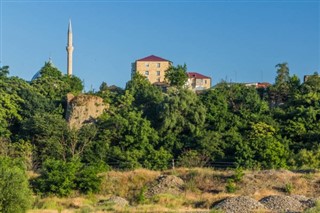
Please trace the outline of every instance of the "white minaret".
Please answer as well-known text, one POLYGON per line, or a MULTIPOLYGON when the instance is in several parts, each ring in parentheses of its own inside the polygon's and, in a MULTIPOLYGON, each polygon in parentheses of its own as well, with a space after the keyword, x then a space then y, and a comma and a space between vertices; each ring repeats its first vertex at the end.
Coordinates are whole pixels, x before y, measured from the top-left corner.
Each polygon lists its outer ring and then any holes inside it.
POLYGON ((70 77, 72 74, 72 62, 73 62, 72 58, 73 50, 74 50, 73 43, 73 37, 72 33, 71 20, 69 20, 68 33, 68 40, 66 49, 67 51, 67 73, 70 77))

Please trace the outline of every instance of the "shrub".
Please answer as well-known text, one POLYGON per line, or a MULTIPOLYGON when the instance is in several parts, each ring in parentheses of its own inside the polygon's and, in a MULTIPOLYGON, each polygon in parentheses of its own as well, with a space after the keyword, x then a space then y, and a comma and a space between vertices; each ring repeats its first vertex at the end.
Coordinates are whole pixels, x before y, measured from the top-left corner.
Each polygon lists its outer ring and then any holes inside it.
POLYGON ((83 193, 91 193, 98 192, 100 188, 101 181, 101 177, 98 176, 99 169, 97 167, 91 166, 85 167, 87 166, 82 166, 82 169, 77 173, 76 184, 78 189, 83 193))
POLYGON ((42 193, 47 194, 53 194, 57 195, 61 197, 70 195, 72 191, 77 189, 84 193, 91 193, 96 192, 100 189, 101 178, 97 176, 99 169, 93 166, 87 166, 77 161, 66 162, 58 160, 49 160, 51 159, 45 161, 41 169, 40 176, 35 182, 36 189, 42 193))
POLYGON ((236 184, 233 179, 228 179, 227 182, 227 184, 225 188, 226 188, 227 193, 234 193, 237 189, 237 188, 236 184))
POLYGON ((289 194, 291 194, 293 192, 294 188, 292 183, 286 183, 284 189, 285 192, 289 194))
POLYGON ((195 150, 191 150, 183 153, 179 156, 177 162, 177 166, 182 167, 190 168, 197 167, 202 167, 207 163, 207 159, 203 158, 205 157, 203 156, 196 151, 195 150))
POLYGON ((235 175, 234 173, 233 178, 235 182, 239 182, 242 181, 244 174, 244 172, 242 168, 240 167, 238 167, 235 171, 235 175))
POLYGON ((30 208, 32 199, 27 177, 25 169, 15 161, 9 158, 5 157, 0 157, 0 212, 7 213, 19 213, 26 212, 27 209, 30 208))
POLYGON ((40 176, 35 182, 37 189, 41 192, 47 194, 55 194, 59 196, 66 196, 70 194, 75 187, 76 172, 79 167, 79 163, 75 162, 66 162, 58 160, 54 160, 48 159, 43 164, 41 169, 40 176))

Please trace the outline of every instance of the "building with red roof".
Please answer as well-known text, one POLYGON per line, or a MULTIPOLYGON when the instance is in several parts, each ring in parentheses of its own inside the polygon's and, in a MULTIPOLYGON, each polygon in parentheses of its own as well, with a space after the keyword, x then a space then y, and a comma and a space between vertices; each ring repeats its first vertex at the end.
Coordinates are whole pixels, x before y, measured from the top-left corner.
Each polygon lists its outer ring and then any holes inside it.
POLYGON ((211 78, 209 77, 196 72, 187 72, 188 76, 187 86, 188 88, 193 90, 194 91, 198 91, 207 89, 211 88, 211 78))
POLYGON ((155 83, 159 83, 164 82, 165 74, 166 70, 172 65, 172 62, 168 60, 154 55, 151 55, 144 58, 139 59, 132 63, 132 75, 135 73, 139 73, 147 78, 152 84, 155 83))

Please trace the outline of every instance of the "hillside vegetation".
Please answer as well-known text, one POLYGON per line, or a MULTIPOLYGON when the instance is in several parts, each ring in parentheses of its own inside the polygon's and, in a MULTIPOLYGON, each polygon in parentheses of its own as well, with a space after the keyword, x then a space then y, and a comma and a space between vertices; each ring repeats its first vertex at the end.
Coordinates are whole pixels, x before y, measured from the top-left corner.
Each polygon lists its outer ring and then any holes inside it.
MULTIPOLYGON (((73 196, 76 192, 80 195, 92 195, 103 192, 104 178, 98 174, 110 175, 116 170, 126 171, 142 168, 151 170, 164 171, 174 167, 206 167, 210 168, 263 170, 268 169, 318 169, 320 165, 320 79, 318 74, 311 75, 305 82, 301 83, 299 77, 290 75, 288 66, 285 62, 276 66, 275 83, 267 88, 257 88, 237 83, 221 82, 210 89, 199 94, 184 88, 186 66, 172 67, 169 82, 178 82, 164 91, 148 82, 145 77, 137 74, 133 76, 124 89, 102 83, 98 91, 83 92, 83 84, 79 78, 62 74, 52 63, 48 62, 41 69, 38 77, 29 82, 19 78, 9 76, 9 66, 0 67, 0 156, 2 161, 7 163, 0 164, 3 180, 0 184, 0 194, 9 193, 0 198, 0 211, 9 212, 24 212, 37 202, 38 198, 45 199, 55 195, 59 198, 73 196), (100 116, 88 119, 76 128, 72 128, 67 122, 67 96, 71 92, 75 97, 82 95, 99 96, 105 105, 100 116), (21 188, 21 194, 13 195, 8 186, 21 188), (33 174, 29 179, 29 186, 26 180, 26 172, 33 174), (19 200, 5 200, 9 196, 19 197, 19 200), (15 203, 19 203, 19 209, 11 208, 15 203), (16 175, 21 182, 12 181, 16 175), (36 200, 30 202, 31 193, 36 200), (8 171, 8 167, 15 168, 8 171)), ((241 183, 233 179, 227 179, 227 187, 229 192, 236 190, 241 183)), ((159 197, 158 200, 167 199, 171 202, 186 202, 181 198, 171 197, 165 198, 159 197)), ((140 191, 131 193, 140 193, 143 199, 141 186, 143 178, 136 183, 140 191)), ((286 191, 292 190, 292 186, 288 183, 286 191)), ((126 194, 130 204, 134 201, 126 194)), ((74 119, 78 117, 75 112, 74 119)), ((252 192, 258 189, 252 188, 252 192)))
MULTIPOLYGON (((218 204, 228 198, 243 196, 248 196, 257 201, 262 199, 271 195, 298 197, 306 199, 316 198, 315 200, 320 198, 320 173, 315 171, 307 172, 293 172, 286 170, 263 170, 259 171, 227 170, 229 171, 195 168, 191 169, 180 168, 160 172, 142 169, 124 172, 114 171, 100 174, 102 178, 102 184, 99 193, 93 195, 81 196, 74 194, 68 198, 49 197, 37 200, 34 207, 39 209, 30 211, 30 213, 41 212, 46 212, 43 210, 57 210, 64 212, 173 212, 184 212, 188 211, 199 212, 221 212, 213 208, 218 204), (127 200, 128 202, 125 206, 120 202, 114 202, 110 197, 118 196, 127 200), (159 177, 168 178, 165 186, 159 182, 159 177), (159 186, 161 185, 161 193, 149 193, 159 186), (230 179, 234 184, 233 189, 230 188, 230 179), (182 183, 177 184, 176 179, 181 179, 182 183), (171 176, 177 177, 169 180, 171 176)), ((308 207, 304 207, 306 213, 313 211, 308 207)), ((272 212, 270 211, 261 209, 255 212, 272 212)))

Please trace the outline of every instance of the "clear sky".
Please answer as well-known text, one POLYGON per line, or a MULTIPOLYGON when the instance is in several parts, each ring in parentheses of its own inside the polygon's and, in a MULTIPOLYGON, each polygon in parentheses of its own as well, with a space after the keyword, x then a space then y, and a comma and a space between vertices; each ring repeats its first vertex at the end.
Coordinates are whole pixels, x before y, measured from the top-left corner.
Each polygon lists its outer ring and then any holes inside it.
POLYGON ((140 1, 136 0, 126 1, 110 1, 106 0, 96 1, 74 1, 50 0, 34 1, 0 0, 1 31, 0 56, 3 65, 10 65, 10 74, 28 80, 39 70, 50 57, 57 68, 66 74, 66 56, 67 30, 69 17, 72 21, 74 45, 74 54, 73 73, 85 82, 86 90, 93 88, 98 89, 101 82, 105 81, 109 85, 124 87, 126 82, 130 79, 131 63, 136 60, 153 54, 172 61, 176 65, 186 63, 189 71, 197 72, 212 77, 213 85, 223 80, 235 82, 260 82, 264 81, 273 83, 276 75, 276 63, 288 62, 291 74, 296 74, 302 79, 304 74, 312 74, 316 71, 320 72, 320 2, 304 0, 300 1, 237 1, 233 0, 217 1, 212 0, 202 1, 173 0, 159 1, 140 1))

